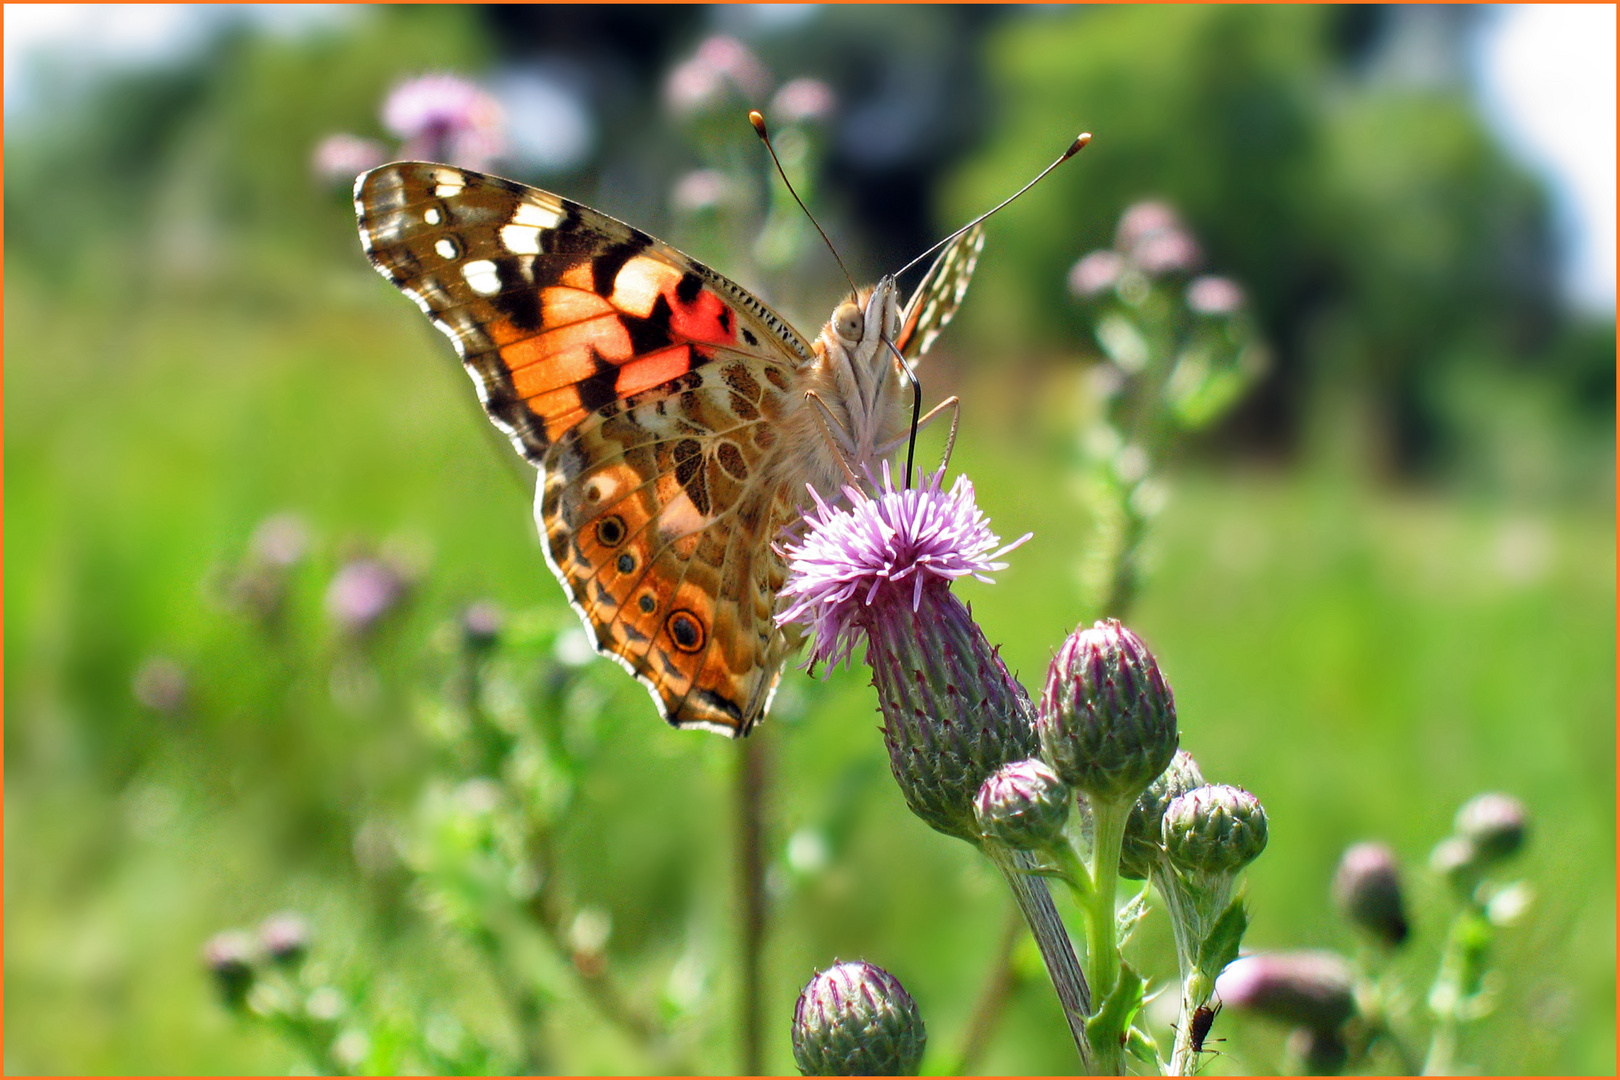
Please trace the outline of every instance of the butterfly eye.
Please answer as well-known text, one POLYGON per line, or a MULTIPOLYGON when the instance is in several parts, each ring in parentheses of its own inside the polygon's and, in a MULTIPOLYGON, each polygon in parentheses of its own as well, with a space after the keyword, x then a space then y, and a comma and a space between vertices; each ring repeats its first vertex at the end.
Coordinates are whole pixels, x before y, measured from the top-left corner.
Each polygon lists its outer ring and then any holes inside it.
POLYGON ((861 339, 864 329, 864 315, 859 306, 851 302, 844 302, 835 313, 833 321, 834 328, 839 337, 845 341, 853 343, 861 339))

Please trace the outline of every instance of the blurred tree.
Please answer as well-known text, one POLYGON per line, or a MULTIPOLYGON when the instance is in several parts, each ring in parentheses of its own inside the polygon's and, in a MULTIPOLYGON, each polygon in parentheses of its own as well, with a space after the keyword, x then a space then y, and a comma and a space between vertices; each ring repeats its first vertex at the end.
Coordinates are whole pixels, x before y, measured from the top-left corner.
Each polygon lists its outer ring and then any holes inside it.
POLYGON ((1077 129, 1098 133, 1080 166, 1066 169, 997 224, 979 286, 983 294, 963 313, 1006 352, 1063 346, 1081 336, 1078 311, 1064 292, 1065 271, 1079 252, 1101 245, 1123 206, 1146 195, 1164 197, 1184 213, 1205 244, 1211 264, 1245 282, 1278 356, 1273 374, 1232 425, 1274 450, 1294 446, 1305 404, 1333 380, 1346 380, 1368 392, 1387 463, 1402 468, 1422 461, 1438 428, 1424 386, 1439 359, 1531 357, 1544 347, 1555 320, 1550 219, 1544 193, 1490 138, 1460 75, 1472 17, 1464 13, 1422 22, 1396 13, 1345 13, 1327 8, 1121 8, 1044 12, 1003 26, 988 47, 1004 115, 987 146, 949 187, 950 219, 987 204, 1077 129))

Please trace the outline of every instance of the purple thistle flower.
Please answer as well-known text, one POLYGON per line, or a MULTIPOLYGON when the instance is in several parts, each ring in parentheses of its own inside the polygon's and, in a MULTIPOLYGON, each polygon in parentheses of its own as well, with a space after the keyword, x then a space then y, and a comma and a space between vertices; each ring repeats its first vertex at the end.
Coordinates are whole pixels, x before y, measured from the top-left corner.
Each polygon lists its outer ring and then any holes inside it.
POLYGON ((849 660, 873 616, 891 593, 910 593, 910 610, 919 612, 925 585, 970 576, 991 583, 990 573, 1007 567, 997 559, 1030 539, 1030 533, 997 550, 999 540, 975 502, 973 486, 966 476, 959 476, 948 493, 942 489, 943 469, 924 479, 921 487, 895 491, 887 461, 877 498, 846 486, 849 510, 826 502, 811 488, 817 511, 807 516, 808 533, 801 542, 786 547, 791 573, 781 595, 796 599, 775 618, 779 625, 799 623, 815 631, 811 660, 836 664, 849 660))
POLYGON ((799 624, 814 630, 812 661, 847 662, 863 638, 885 722, 883 732, 893 772, 909 807, 931 827, 975 844, 982 842, 972 803, 984 779, 1002 765, 1034 756, 1036 744, 1030 700, 949 587, 956 578, 971 576, 988 581, 990 573, 1006 566, 995 559, 1027 539, 1002 547, 974 502, 972 484, 961 476, 947 493, 942 487, 943 468, 916 488, 896 491, 886 466, 876 497, 848 488, 849 509, 837 509, 815 494, 816 511, 806 517, 807 535, 785 548, 791 567, 783 595, 792 601, 777 617, 779 624, 799 624))

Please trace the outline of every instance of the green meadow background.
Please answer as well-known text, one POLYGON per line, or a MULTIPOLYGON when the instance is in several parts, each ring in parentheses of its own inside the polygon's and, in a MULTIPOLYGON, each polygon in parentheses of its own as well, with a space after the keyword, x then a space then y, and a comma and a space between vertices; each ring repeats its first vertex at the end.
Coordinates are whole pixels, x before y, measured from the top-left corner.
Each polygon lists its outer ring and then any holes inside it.
MULTIPOLYGON (((581 85, 599 123, 592 149, 569 165, 502 169, 626 217, 741 276, 747 246, 668 215, 664 192, 700 162, 706 135, 661 103, 662 79, 714 32, 744 39, 777 81, 816 75, 839 95, 809 199, 859 276, 874 277, 1024 181, 1082 128, 1094 145, 992 224, 980 279, 925 371, 926 393, 964 399, 954 459, 1002 537, 1034 533, 994 584, 959 589, 1014 670, 1033 688, 1065 634, 1089 619, 1079 578, 1085 522, 1075 451, 1096 344, 1064 275, 1140 197, 1169 199, 1202 242, 1207 266, 1245 284, 1273 367, 1224 425, 1178 448, 1151 548, 1152 574, 1129 623, 1152 645, 1176 691, 1185 746, 1211 778, 1255 791, 1270 813, 1271 845, 1249 872, 1250 948, 1355 947, 1327 898, 1333 866, 1348 843, 1384 838, 1405 862, 1415 937, 1398 959, 1419 1016, 1450 908, 1424 862, 1463 800, 1486 789, 1516 794, 1533 815, 1530 846, 1515 868, 1536 892, 1532 910, 1501 937, 1499 1011, 1466 1032, 1460 1058, 1487 1073, 1612 1073, 1616 1067, 1614 324, 1558 300, 1549 194, 1501 148, 1447 58, 1478 26, 1469 12, 1445 16, 1428 80, 1388 59, 1415 39, 1409 15, 1332 9, 1169 8, 1001 12, 822 8, 785 25, 737 11, 371 9, 296 36, 231 24, 183 61, 63 83, 44 120, 7 124, 5 189, 5 1069, 25 1073, 282 1072, 307 1067, 294 1046, 221 1007, 198 957, 211 934, 295 909, 312 924, 314 957, 400 1016, 444 1015, 501 1047, 521 1038, 485 965, 372 842, 404 829, 443 767, 422 727, 452 672, 453 621, 469 601, 494 601, 514 624, 566 630, 571 616, 536 544, 529 489, 493 439, 448 345, 360 256, 348 192, 311 175, 312 148, 334 130, 384 138, 376 110, 397 80, 438 69, 476 77, 550 63, 581 85), (266 634, 219 598, 258 524, 297 513, 311 533, 280 633, 266 634), (377 548, 408 551, 420 571, 408 603, 360 649, 325 612, 327 583, 346 558, 377 548), (136 671, 157 656, 185 673, 184 703, 156 709, 131 692, 136 671)), ((908 815, 888 774, 872 692, 859 670, 786 675, 783 710, 759 731, 774 775, 766 823, 771 911, 763 990, 769 1071, 792 1072, 788 1027, 798 988, 833 958, 865 957, 897 973, 919 1002, 940 1061, 958 1045, 1010 904, 986 861, 908 815)), ((675 977, 701 971, 689 1062, 702 1072, 735 1071, 731 781, 737 746, 660 724, 643 690, 604 660, 583 676, 604 703, 561 842, 574 901, 610 917, 607 960, 635 1000, 655 1011, 675 977)), ((641 1072, 655 1065, 591 1009, 558 956, 538 941, 513 961, 546 986, 540 1020, 560 1072, 641 1072)), ((1075 1066, 1050 988, 1025 950, 1008 1009, 979 1068, 992 1073, 1064 1073, 1075 1066)), ((1282 1034, 1227 1010, 1210 1073, 1276 1070, 1282 1034)), ((835 268, 818 254, 773 299, 812 333, 840 292, 835 268)), ((1127 955, 1155 978, 1174 977, 1166 924, 1154 914, 1127 955)), ((737 175, 768 191, 737 101, 737 175)))

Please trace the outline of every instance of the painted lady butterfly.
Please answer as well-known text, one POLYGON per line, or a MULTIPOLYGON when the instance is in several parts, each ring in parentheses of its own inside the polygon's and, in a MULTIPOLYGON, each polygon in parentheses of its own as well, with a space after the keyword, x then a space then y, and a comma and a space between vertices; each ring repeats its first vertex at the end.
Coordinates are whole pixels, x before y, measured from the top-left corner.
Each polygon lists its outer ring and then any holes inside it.
POLYGON ((637 229, 556 195, 488 175, 428 162, 380 166, 356 180, 355 199, 362 245, 377 270, 417 304, 456 347, 493 422, 540 472, 535 511, 549 564, 601 650, 647 686, 669 724, 743 736, 767 709, 786 656, 796 647, 772 621, 786 569, 772 543, 808 501, 806 485, 836 497, 850 470, 875 469, 907 438, 912 390, 890 345, 911 361, 926 350, 960 305, 983 242, 977 226, 947 246, 903 309, 892 277, 841 302, 813 344, 749 291, 637 229))

